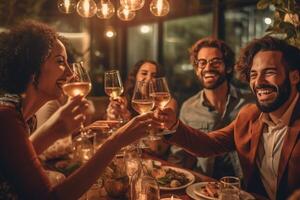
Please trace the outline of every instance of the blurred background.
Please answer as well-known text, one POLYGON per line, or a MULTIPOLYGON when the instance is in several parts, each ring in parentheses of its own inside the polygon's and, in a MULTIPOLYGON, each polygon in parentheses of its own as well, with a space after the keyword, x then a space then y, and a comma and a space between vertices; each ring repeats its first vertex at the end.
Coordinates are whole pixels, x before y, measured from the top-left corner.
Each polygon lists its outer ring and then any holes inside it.
MULTIPOLYGON (((124 82, 132 66, 140 59, 151 59, 157 61, 163 65, 167 73, 166 75, 173 95, 180 105, 187 98, 199 91, 199 85, 190 63, 188 50, 194 42, 203 37, 212 35, 224 40, 239 54, 239 49, 252 39, 265 35, 265 30, 272 22, 273 12, 272 7, 262 10, 255 8, 258 1, 252 0, 168 0, 170 8, 169 13, 163 17, 154 16, 150 11, 149 6, 152 0, 146 0, 142 9, 136 12, 136 16, 131 21, 123 21, 116 15, 120 2, 119 0, 110 0, 116 9, 116 13, 110 19, 101 19, 95 15, 90 18, 83 18, 75 12, 66 15, 58 10, 58 0, 0 0, 0 31, 21 20, 32 18, 48 23, 70 40, 78 53, 86 63, 92 78, 93 87, 90 96, 100 97, 105 95, 103 87, 103 75, 105 70, 112 69, 119 69, 124 82)), ((95 3, 100 3, 104 0, 96 0, 95 3)))

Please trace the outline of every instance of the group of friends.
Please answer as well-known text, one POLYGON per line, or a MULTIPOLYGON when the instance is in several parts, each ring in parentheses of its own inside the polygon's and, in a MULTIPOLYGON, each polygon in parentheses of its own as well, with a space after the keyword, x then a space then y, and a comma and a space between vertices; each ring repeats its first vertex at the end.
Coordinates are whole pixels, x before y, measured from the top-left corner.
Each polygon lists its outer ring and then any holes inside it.
POLYGON ((300 85, 300 50, 282 40, 267 36, 251 41, 241 52, 237 61, 231 48, 221 40, 214 38, 204 38, 196 42, 190 50, 190 59, 202 88, 198 93, 184 102, 177 117, 177 102, 172 98, 166 108, 139 115, 130 107, 130 101, 136 81, 149 81, 153 78, 164 76, 163 68, 156 62, 149 60, 142 60, 135 65, 126 82, 124 97, 111 100, 107 108, 107 119, 115 119, 120 116, 127 122, 115 131, 86 163, 57 185, 51 185, 48 177, 38 157, 56 141, 78 131, 81 123, 85 121, 85 114, 91 105, 85 98, 78 96, 69 99, 58 108, 51 117, 35 130, 30 129, 28 123, 43 105, 50 101, 63 98, 62 86, 72 74, 64 41, 50 26, 34 21, 26 21, 0 34, 0 182, 0 199, 77 199, 92 186, 119 150, 141 138, 146 136, 146 130, 149 124, 154 128, 161 129, 161 122, 167 128, 176 132, 164 136, 161 145, 170 150, 169 159, 176 158, 179 164, 218 179, 226 175, 242 177, 244 190, 271 199, 286 199, 300 187, 300 179, 297 172, 300 162, 300 101, 299 97, 300 85), (249 83, 251 94, 234 86, 231 81, 235 72, 240 78, 249 83))

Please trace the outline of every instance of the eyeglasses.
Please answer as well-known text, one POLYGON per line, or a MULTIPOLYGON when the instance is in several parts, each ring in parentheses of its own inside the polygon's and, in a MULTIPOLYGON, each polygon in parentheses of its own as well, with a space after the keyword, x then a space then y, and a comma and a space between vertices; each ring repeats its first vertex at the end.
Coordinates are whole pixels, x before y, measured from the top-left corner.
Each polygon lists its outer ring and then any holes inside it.
POLYGON ((221 58, 215 57, 217 58, 209 59, 211 60, 201 59, 197 59, 195 60, 195 64, 198 68, 203 69, 207 66, 208 63, 212 66, 216 68, 220 67, 223 63, 223 59, 221 58))

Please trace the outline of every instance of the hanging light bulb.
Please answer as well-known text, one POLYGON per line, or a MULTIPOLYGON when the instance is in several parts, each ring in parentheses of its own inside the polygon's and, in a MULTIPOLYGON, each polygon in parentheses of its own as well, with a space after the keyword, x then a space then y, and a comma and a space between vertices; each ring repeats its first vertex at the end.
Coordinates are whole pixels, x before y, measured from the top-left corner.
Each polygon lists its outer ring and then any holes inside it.
POLYGON ((135 11, 140 9, 144 6, 145 0, 120 0, 121 7, 126 7, 130 10, 135 11))
POLYGON ((109 1, 111 0, 102 0, 98 3, 97 8, 98 6, 97 10, 97 14, 96 12, 98 18, 103 19, 108 19, 112 17, 115 12, 115 10, 114 5, 109 1))
POLYGON ((151 11, 153 15, 158 16, 163 16, 167 15, 170 9, 169 3, 168 0, 152 0, 152 2, 150 4, 150 11, 151 11))
POLYGON ((57 5, 60 12, 68 14, 73 12, 74 11, 76 7, 76 2, 77 4, 76 0, 58 0, 57 5))
POLYGON ((120 19, 124 21, 128 21, 132 20, 135 16, 136 15, 134 11, 130 10, 126 7, 120 7, 117 12, 117 14, 120 19))
POLYGON ((80 0, 77 4, 77 11, 80 16, 88 18, 89 17, 91 17, 95 15, 97 11, 97 7, 96 3, 92 0, 80 0))

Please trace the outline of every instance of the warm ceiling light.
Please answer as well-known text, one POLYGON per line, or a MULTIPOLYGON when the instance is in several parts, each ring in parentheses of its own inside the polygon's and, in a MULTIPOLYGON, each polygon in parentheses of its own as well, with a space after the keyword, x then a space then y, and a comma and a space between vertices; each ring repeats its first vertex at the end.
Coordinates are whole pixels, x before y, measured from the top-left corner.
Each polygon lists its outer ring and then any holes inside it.
POLYGON ((151 11, 153 15, 158 16, 163 16, 167 15, 170 9, 169 2, 166 0, 152 0, 152 2, 150 4, 150 11, 151 11))
POLYGON ((117 12, 118 17, 122 20, 124 21, 128 21, 132 20, 135 16, 136 15, 134 11, 129 10, 129 9, 124 7, 120 7, 117 12))
POLYGON ((97 11, 97 7, 96 3, 92 0, 80 0, 77 4, 77 11, 80 16, 87 18, 91 17, 95 15, 97 11))
POLYGON ((77 4, 76 0, 59 0, 57 3, 58 8, 60 12, 68 14, 74 12, 74 11, 76 7, 76 2, 77 4))
POLYGON ((96 13, 98 18, 103 19, 108 19, 112 17, 114 15, 115 11, 114 5, 112 4, 110 0, 102 0, 98 3, 97 8, 97 13, 96 13))
POLYGON ((140 9, 144 6, 145 0, 120 0, 121 7, 125 7, 129 9, 130 10, 135 11, 140 9))

